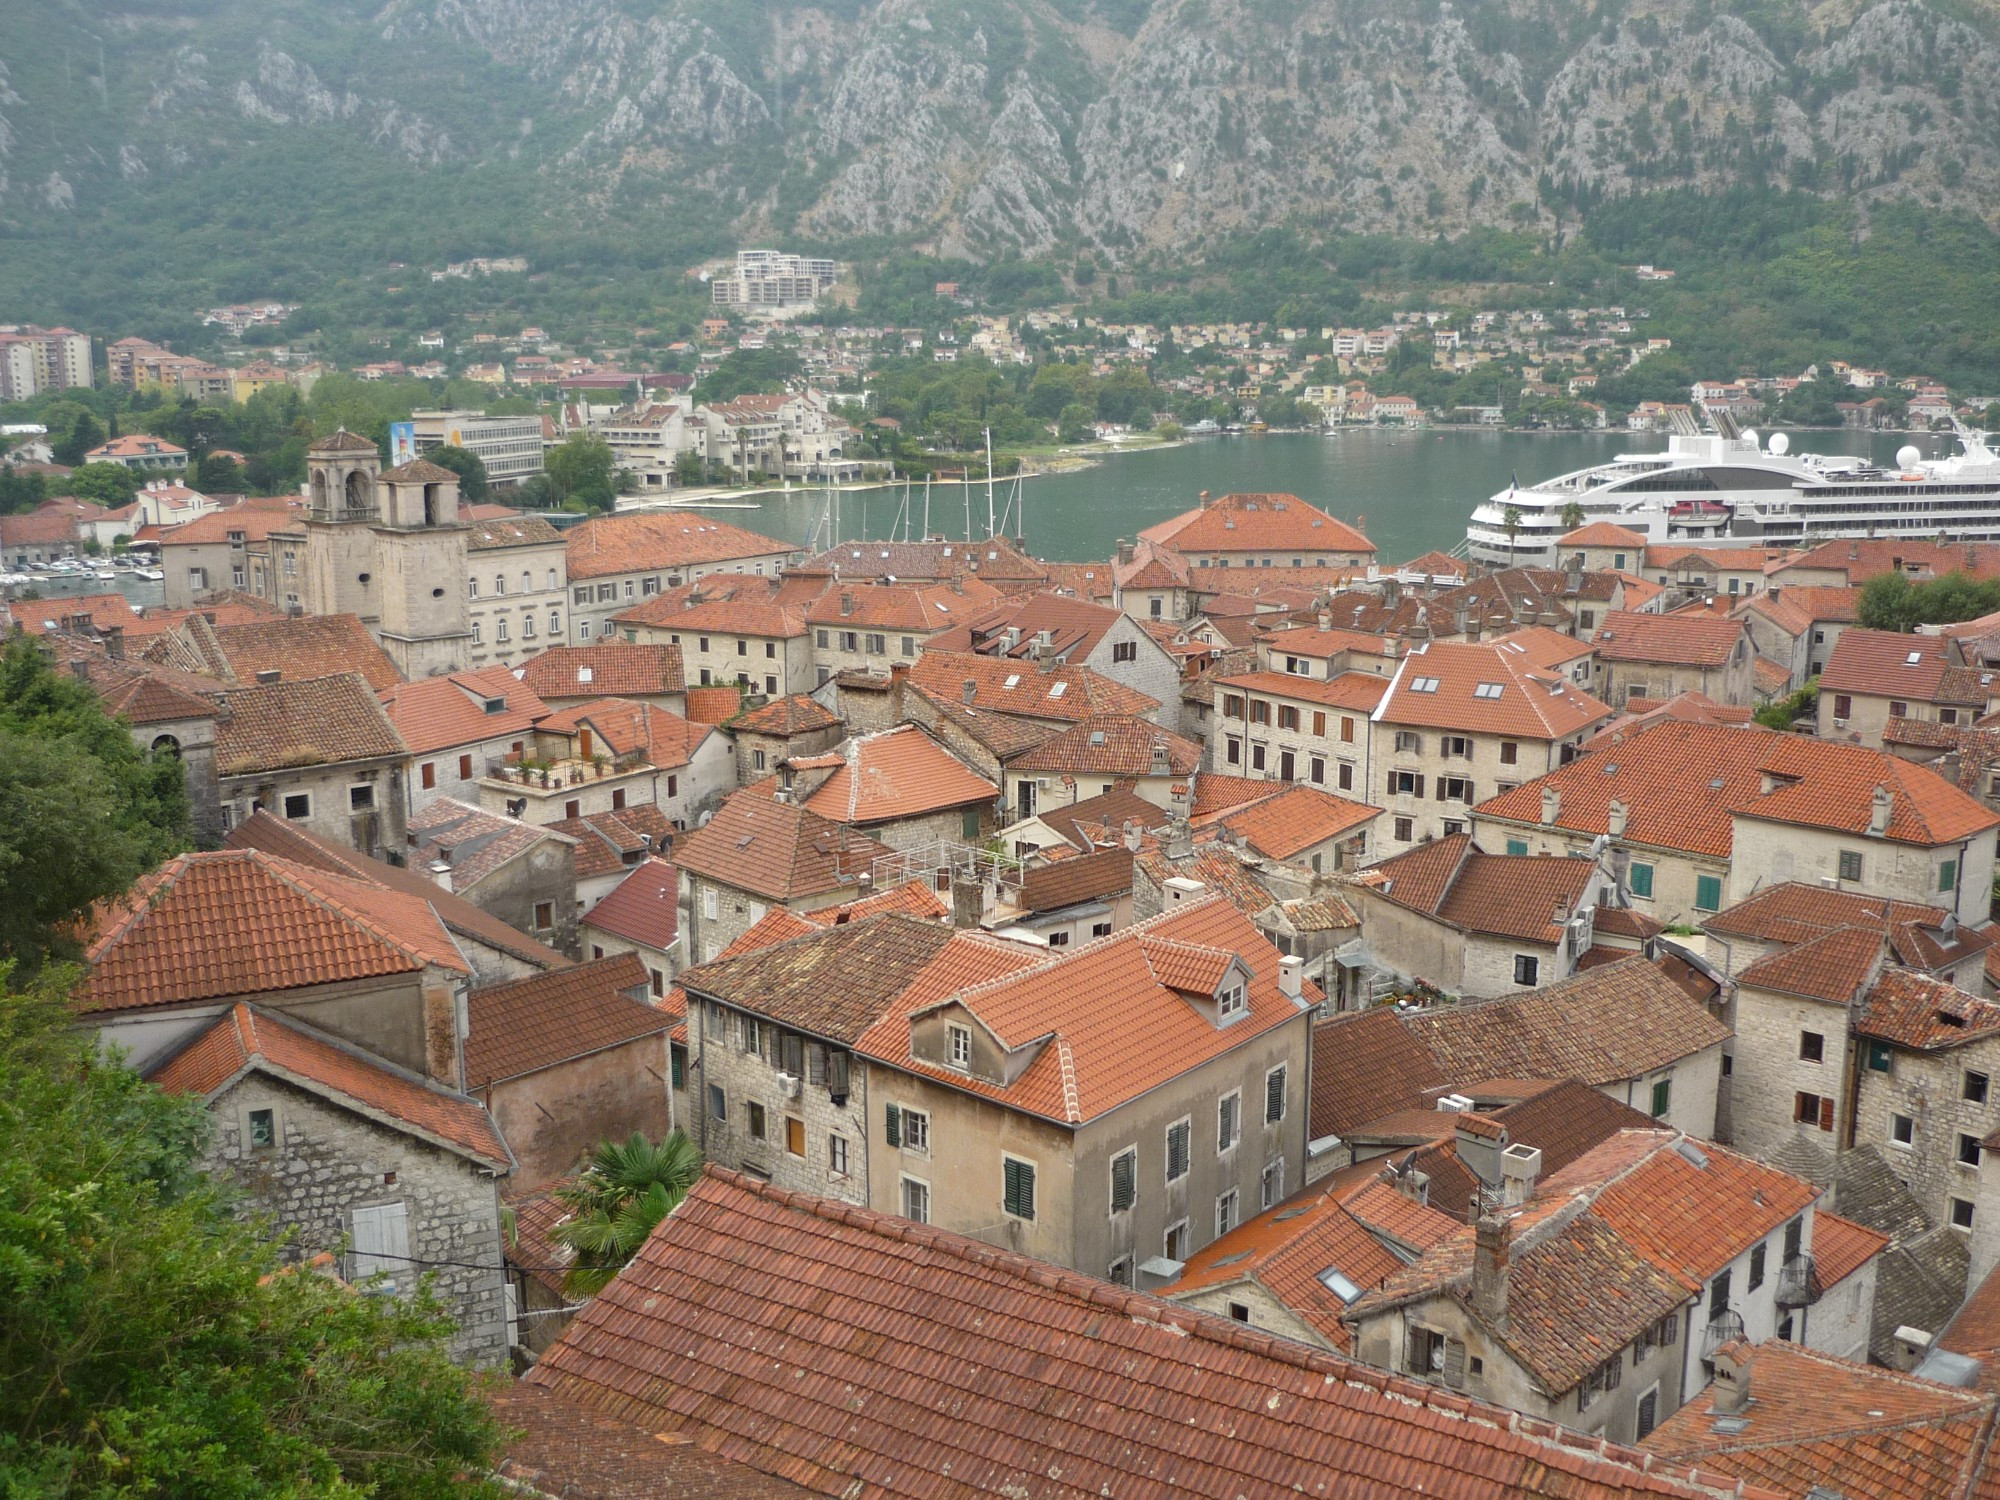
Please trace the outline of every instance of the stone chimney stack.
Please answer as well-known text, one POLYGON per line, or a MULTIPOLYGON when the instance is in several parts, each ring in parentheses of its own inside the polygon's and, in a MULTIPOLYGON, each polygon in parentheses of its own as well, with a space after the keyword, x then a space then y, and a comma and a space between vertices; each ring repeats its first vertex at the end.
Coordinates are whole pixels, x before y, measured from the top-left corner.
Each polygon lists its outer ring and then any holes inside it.
POLYGON ((975 679, 968 678, 963 681, 961 690, 962 702, 969 705, 975 702, 977 695, 977 683, 975 679))
POLYGON ((1868 831, 1870 836, 1881 837, 1885 835, 1893 812, 1893 798, 1885 784, 1878 784, 1873 793, 1868 831))
POLYGON ((1503 1330, 1506 1325, 1510 1273, 1511 1221, 1503 1216, 1490 1214, 1479 1217, 1475 1227, 1475 1250, 1471 1280, 1471 1301, 1474 1310, 1489 1327, 1503 1330))
POLYGON ((1612 798, 1608 806, 1608 831, 1611 838, 1620 839, 1624 837, 1629 815, 1629 806, 1620 799, 1612 798))
POLYGON ((1554 825, 1558 819, 1561 809, 1561 793, 1559 788, 1552 786, 1545 786, 1542 791, 1541 822, 1545 825, 1554 825))
POLYGON ((1279 986, 1282 994, 1295 1002, 1302 1002, 1305 959, 1297 956, 1286 956, 1280 958, 1279 973, 1279 986))
POLYGON ((1713 1356, 1714 1376, 1711 1392, 1712 1408, 1719 1414, 1740 1414, 1751 1402, 1753 1350, 1751 1345, 1742 1340, 1733 1340, 1718 1347, 1713 1356))

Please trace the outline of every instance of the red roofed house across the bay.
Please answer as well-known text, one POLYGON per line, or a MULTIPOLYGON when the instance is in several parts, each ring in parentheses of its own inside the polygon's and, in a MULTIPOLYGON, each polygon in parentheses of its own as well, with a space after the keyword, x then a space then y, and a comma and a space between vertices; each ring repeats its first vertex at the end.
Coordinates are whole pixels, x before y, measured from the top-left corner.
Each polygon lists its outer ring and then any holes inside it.
POLYGON ((1963 923, 1987 920, 2000 816, 1934 773, 1884 752, 1763 729, 1664 720, 1625 737, 1601 735, 1569 765, 1483 801, 1474 811, 1474 832, 1484 846, 1553 854, 1576 853, 1602 834, 1637 908, 1663 922, 1698 921, 1764 886, 1791 881, 1837 882, 1839 889, 1952 908, 1963 923))
POLYGON ((1140 531, 1139 538, 1173 550, 1198 568, 1360 567, 1372 562, 1377 548, 1358 529, 1289 494, 1229 494, 1213 500, 1205 491, 1197 508, 1140 531))

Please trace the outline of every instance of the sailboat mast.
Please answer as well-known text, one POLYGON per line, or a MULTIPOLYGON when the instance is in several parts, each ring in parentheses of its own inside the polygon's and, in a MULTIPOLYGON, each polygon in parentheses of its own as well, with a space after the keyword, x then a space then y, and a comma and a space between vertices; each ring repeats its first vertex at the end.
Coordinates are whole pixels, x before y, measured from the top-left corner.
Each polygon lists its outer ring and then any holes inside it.
POLYGON ((984 429, 986 453, 986 486, 988 505, 988 535, 989 539, 995 535, 996 521, 994 506, 992 443, 990 426, 984 429))

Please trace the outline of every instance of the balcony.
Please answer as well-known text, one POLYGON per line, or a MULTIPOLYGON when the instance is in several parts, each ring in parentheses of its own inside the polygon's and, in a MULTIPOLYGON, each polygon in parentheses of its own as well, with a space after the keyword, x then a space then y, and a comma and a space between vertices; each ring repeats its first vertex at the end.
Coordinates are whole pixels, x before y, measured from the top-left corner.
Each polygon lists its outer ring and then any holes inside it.
POLYGON ((1818 1300, 1820 1289, 1816 1276, 1813 1257, 1808 1253, 1787 1257, 1779 1271, 1776 1289, 1776 1300, 1779 1307, 1792 1308, 1809 1306, 1818 1300))
POLYGON ((337 523, 376 523, 380 517, 379 509, 375 505, 359 506, 346 505, 334 507, 313 505, 307 510, 307 519, 314 522, 337 523))
POLYGON ((1710 1360, 1717 1349, 1730 1342, 1743 1339, 1745 1335, 1745 1326, 1742 1316, 1732 1310, 1726 1310, 1712 1316, 1705 1327, 1701 1347, 1701 1359, 1710 1360))

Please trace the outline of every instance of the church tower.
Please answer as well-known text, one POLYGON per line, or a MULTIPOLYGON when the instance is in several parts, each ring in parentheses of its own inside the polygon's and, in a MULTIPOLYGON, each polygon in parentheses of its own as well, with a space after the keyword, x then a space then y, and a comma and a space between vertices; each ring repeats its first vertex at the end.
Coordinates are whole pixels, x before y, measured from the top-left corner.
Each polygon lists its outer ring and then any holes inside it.
POLYGON ((421 459, 384 472, 375 443, 343 429, 312 444, 308 450, 308 504, 302 604, 308 614, 352 613, 361 619, 406 676, 412 680, 465 669, 471 632, 467 591, 467 525, 460 514, 457 474, 421 459))

